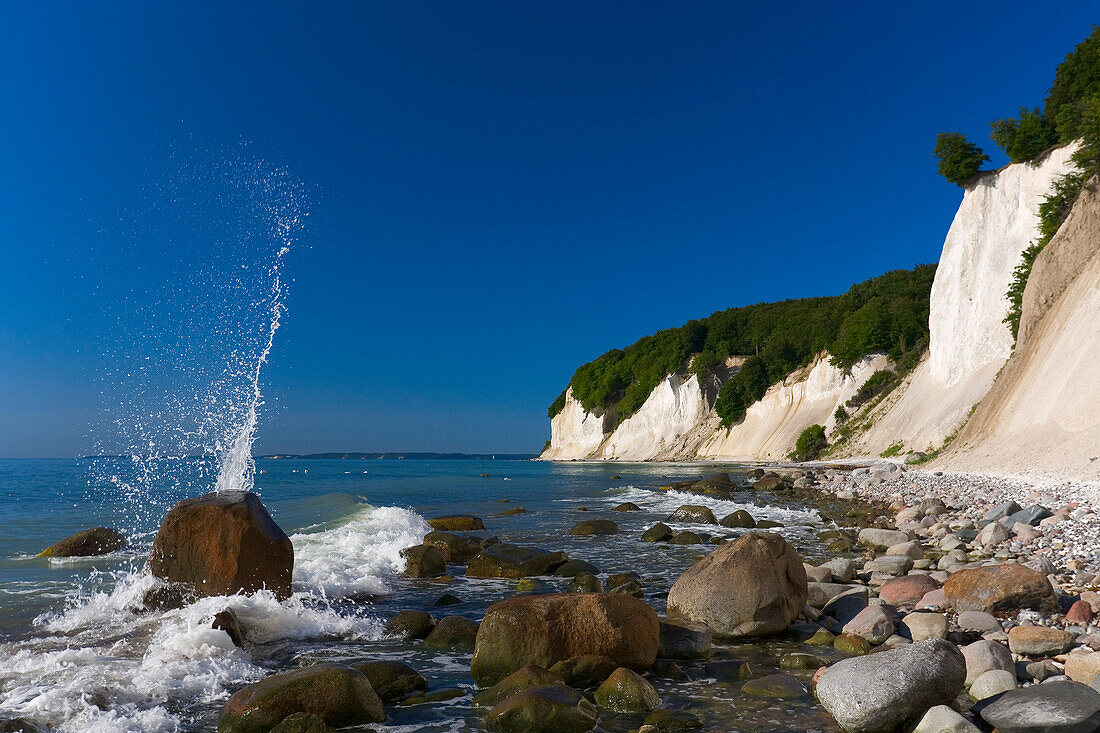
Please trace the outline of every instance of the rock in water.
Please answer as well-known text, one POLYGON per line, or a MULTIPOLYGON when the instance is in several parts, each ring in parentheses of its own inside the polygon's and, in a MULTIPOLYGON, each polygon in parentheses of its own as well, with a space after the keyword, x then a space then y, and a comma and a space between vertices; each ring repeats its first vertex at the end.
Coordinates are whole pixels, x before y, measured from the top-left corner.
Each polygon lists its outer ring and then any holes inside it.
POLYGON ((218 722, 218 733, 263 733, 270 730, 291 715, 302 712, 314 714, 330 726, 339 727, 386 721, 382 703, 365 675, 351 668, 333 664, 323 663, 297 670, 276 674, 240 690, 226 701, 218 722))
POLYGON ((38 557, 75 557, 103 555, 118 549, 126 545, 126 540, 121 534, 114 530, 102 527, 97 527, 78 532, 54 544, 39 553, 38 557))
POLYGON ((820 678, 815 689, 818 699, 847 733, 890 733, 935 705, 950 705, 962 689, 966 674, 965 661, 960 651, 950 642, 938 639, 920 642, 893 650, 843 660, 829 667, 820 678))
POLYGON ((274 521, 254 493, 241 491, 223 491, 180 501, 166 515, 155 538, 149 561, 150 568, 154 576, 192 587, 199 596, 231 595, 239 592, 252 593, 265 588, 274 592, 279 599, 290 597, 293 565, 293 548, 290 540, 274 521))
POLYGON ((1100 730, 1100 694, 1087 685, 1066 681, 1041 684, 1009 691, 974 708, 983 719, 1001 733, 1095 733, 1100 730))
POLYGON ((987 566, 959 571, 950 576, 944 584, 944 590, 948 601, 957 612, 970 611, 983 611, 989 613, 1001 611, 1015 612, 1021 609, 1032 609, 1051 613, 1057 609, 1057 602, 1052 586, 1044 574, 1020 564, 987 566))
POLYGON ((478 630, 470 671, 480 686, 492 685, 529 663, 548 669, 557 662, 584 655, 601 655, 635 671, 642 672, 650 668, 656 659, 659 643, 659 625, 656 613, 642 601, 629 595, 615 594, 546 594, 516 597, 489 606, 478 630))
POLYGON ((620 713, 649 712, 660 706, 660 697, 653 685, 636 673, 620 666, 600 686, 594 694, 594 699, 599 706, 611 711, 620 713))
POLYGON ((493 707, 503 700, 523 690, 544 686, 563 683, 561 676, 534 665, 527 665, 506 677, 491 687, 476 694, 472 701, 472 706, 493 707))
POLYGON ((379 660, 357 663, 351 666, 363 673, 368 679, 374 691, 384 703, 391 703, 402 699, 415 692, 428 690, 428 684, 425 678, 410 666, 402 662, 387 660, 379 660))
POLYGON ((503 543, 497 543, 490 546, 469 560, 465 576, 476 578, 505 578, 518 580, 524 577, 544 575, 549 575, 568 560, 568 555, 563 552, 547 552, 540 549, 503 543))
POLYGON ((525 690, 511 696, 502 701, 491 710, 486 719, 487 730, 499 733, 584 733, 595 728, 598 716, 596 706, 583 697, 580 692, 561 684, 555 684, 525 690))
POLYGON ((807 603, 808 591, 805 569, 795 549, 777 533, 749 533, 722 546, 691 567, 676 581, 668 595, 668 611, 670 618, 683 618, 709 626, 717 637, 732 638, 773 634, 784 630, 807 603))

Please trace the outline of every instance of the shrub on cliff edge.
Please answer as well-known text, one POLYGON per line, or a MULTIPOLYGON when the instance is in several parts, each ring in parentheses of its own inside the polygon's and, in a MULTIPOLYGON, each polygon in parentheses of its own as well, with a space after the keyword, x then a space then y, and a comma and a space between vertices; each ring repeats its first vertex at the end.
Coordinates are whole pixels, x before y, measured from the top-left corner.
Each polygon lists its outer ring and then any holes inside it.
POLYGON ((825 433, 825 429, 822 425, 816 424, 808 427, 801 433, 796 442, 794 449, 789 456, 792 460, 801 462, 815 460, 828 448, 828 442, 825 433))
POLYGON ((950 182, 961 186, 979 172, 982 163, 989 160, 980 147, 970 142, 963 134, 955 132, 942 132, 937 135, 936 144, 933 151, 933 156, 938 160, 938 173, 950 182))

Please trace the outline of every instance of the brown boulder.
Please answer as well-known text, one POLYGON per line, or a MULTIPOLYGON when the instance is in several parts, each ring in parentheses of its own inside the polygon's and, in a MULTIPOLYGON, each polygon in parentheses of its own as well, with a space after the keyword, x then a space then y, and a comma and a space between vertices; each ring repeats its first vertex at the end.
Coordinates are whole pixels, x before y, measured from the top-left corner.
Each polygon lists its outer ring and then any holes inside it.
POLYGON ((274 521, 254 493, 240 491, 223 491, 179 501, 166 515, 155 538, 149 561, 150 568, 154 576, 192 587, 199 596, 231 595, 240 592, 251 593, 267 588, 281 598, 290 597, 293 565, 293 547, 290 540, 274 521))
POLYGON ((492 685, 529 663, 548 669, 557 662, 584 655, 602 655, 622 666, 641 672, 650 668, 656 659, 659 643, 659 626, 656 613, 642 601, 628 594, 549 594, 517 597, 496 603, 489 607, 478 630, 471 666, 472 675, 480 686, 492 685))
POLYGON ((763 532, 746 534, 732 542, 725 544, 691 567, 676 581, 668 595, 668 615, 670 619, 683 618, 709 626, 717 637, 732 638, 773 634, 784 630, 801 611, 808 598, 807 577, 802 561, 792 546, 778 534, 763 532))
POLYGON ((38 557, 65 557, 96 556, 105 554, 121 548, 126 545, 126 540, 121 534, 111 528, 97 527, 78 532, 52 545, 39 553, 38 557))
POLYGON ((886 603, 897 606, 912 606, 918 603, 928 593, 938 589, 938 584, 930 576, 917 574, 899 577, 889 580, 880 587, 879 596, 886 603))
POLYGON ((433 531, 424 536, 423 545, 436 547, 442 553, 446 561, 460 564, 464 564, 471 558, 483 550, 486 544, 484 540, 466 535, 440 531, 433 531))
POLYGON ((454 532, 484 530, 485 526, 482 520, 476 516, 464 515, 450 515, 441 517, 433 518, 427 520, 428 524, 435 530, 454 532))
POLYGON ((1008 564, 981 567, 959 571, 950 576, 943 586, 947 600, 956 612, 971 611, 982 611, 990 613, 1028 609, 1050 612, 1057 610, 1057 602, 1052 586, 1044 574, 1022 565, 1008 564))
POLYGON ((318 716, 331 726, 338 727, 385 721, 382 702, 363 673, 351 668, 334 664, 324 663, 300 669, 276 674, 240 690, 226 701, 218 722, 218 733, 261 733, 269 731, 284 719, 296 713, 305 712, 318 716))
POLYGON ((400 554, 406 561, 405 575, 414 578, 432 578, 441 576, 446 574, 446 563, 442 552, 436 547, 429 545, 416 545, 402 550, 400 554))

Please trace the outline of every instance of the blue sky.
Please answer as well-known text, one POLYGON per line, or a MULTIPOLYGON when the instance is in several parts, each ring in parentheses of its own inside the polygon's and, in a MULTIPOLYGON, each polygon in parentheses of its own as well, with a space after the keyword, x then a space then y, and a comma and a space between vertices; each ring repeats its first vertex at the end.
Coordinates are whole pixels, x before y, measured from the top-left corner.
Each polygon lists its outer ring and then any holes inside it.
POLYGON ((545 409, 581 363, 661 328, 738 304, 841 292, 850 284, 887 270, 935 260, 961 193, 937 177, 930 151, 937 130, 964 131, 1002 163, 988 139, 988 121, 1042 102, 1057 64, 1098 20, 1093 3, 1060 3, 1056 13, 1026 3, 452 3, 178 3, 9 3, 0 32, 0 218, 0 456, 73 456, 87 451, 103 401, 104 344, 120 337, 120 302, 136 272, 171 272, 180 250, 109 233, 142 205, 143 193, 179 150, 192 157, 248 143, 248 153, 291 172, 308 190, 310 226, 285 266, 291 285, 286 319, 263 379, 267 403, 260 423, 258 451, 385 450, 535 451, 549 434, 545 409))

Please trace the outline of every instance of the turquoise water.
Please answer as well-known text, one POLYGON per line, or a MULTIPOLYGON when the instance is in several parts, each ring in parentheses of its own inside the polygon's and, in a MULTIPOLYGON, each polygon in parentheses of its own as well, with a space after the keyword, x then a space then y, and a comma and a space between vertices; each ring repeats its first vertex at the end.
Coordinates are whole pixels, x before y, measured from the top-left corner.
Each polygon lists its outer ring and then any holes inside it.
MULTIPOLYGON (((211 461, 187 460, 140 464, 121 459, 73 460, 0 460, 0 517, 0 655, 9 661, 0 672, 0 717, 20 715, 59 731, 210 730, 227 695, 275 670, 320 660, 404 659, 422 672, 434 688, 473 690, 468 657, 427 651, 417 644, 384 638, 381 627, 399 609, 428 607, 445 592, 462 601, 435 615, 458 614, 479 620, 488 604, 514 593, 514 581, 454 579, 450 584, 403 579, 399 549, 418 542, 427 530, 424 517, 466 512, 485 518, 488 536, 568 552, 608 573, 635 570, 644 577, 647 601, 661 613, 670 583, 712 547, 643 544, 638 533, 683 503, 706 503, 720 516, 744 507, 758 518, 783 522, 782 531, 808 559, 823 554, 815 535, 824 525, 813 507, 757 492, 738 493, 733 501, 653 490, 663 480, 696 477, 741 467, 658 464, 552 464, 528 461, 462 461, 258 459, 255 489, 295 545, 295 596, 282 604, 267 596, 205 599, 184 609, 159 613, 135 611, 144 592, 156 584, 143 568, 160 517, 176 500, 212 489, 217 471, 211 461), (33 557, 43 548, 73 532, 94 525, 117 527, 133 540, 129 548, 101 559, 53 560, 33 557), (232 646, 225 633, 208 628, 211 615, 228 606, 237 611, 249 642, 243 650, 232 646), (602 516, 614 518, 622 531, 611 537, 572 537, 567 532, 577 520, 602 516), (610 508, 627 500, 643 506, 643 513, 609 513, 610 508), (519 505, 528 511, 514 516, 497 515, 519 505)), ((692 709, 727 730, 826 729, 828 721, 812 703, 761 703, 703 683, 698 670, 695 681, 659 688, 669 701, 692 709), (744 710, 743 727, 736 727, 735 710, 744 710)), ((393 709, 384 730, 464 730, 481 719, 466 695, 445 703, 393 709)), ((761 644, 729 648, 720 653, 752 660, 767 674, 780 648, 761 644)), ((625 715, 601 722, 605 730, 628 730, 641 722, 625 715)), ((707 526, 675 525, 734 537, 741 532, 707 526)), ((565 580, 551 579, 550 589, 564 590, 565 580)))

